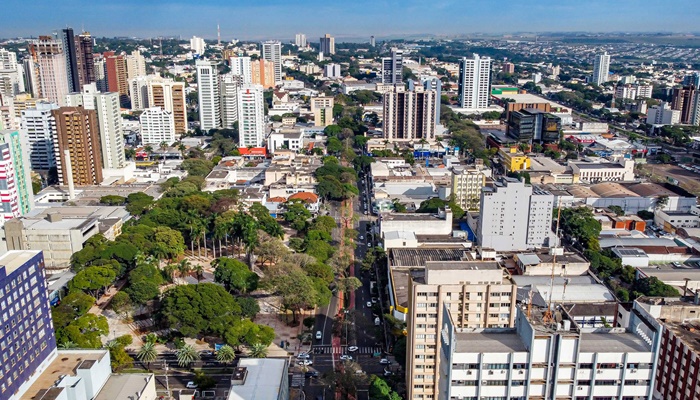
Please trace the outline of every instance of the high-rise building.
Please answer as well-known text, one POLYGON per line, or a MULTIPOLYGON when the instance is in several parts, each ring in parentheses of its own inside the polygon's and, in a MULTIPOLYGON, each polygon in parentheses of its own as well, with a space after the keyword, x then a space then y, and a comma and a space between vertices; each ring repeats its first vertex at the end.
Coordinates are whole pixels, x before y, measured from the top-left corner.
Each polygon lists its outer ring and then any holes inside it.
POLYGON ((684 76, 682 83, 683 86, 695 86, 696 88, 700 88, 700 73, 698 72, 694 72, 692 73, 684 76))
POLYGON ((100 92, 109 92, 109 87, 107 79, 107 75, 106 58, 101 54, 94 54, 94 60, 93 58, 94 67, 94 71, 95 81, 97 88, 100 92))
POLYGON ((172 145, 176 140, 173 113, 162 109, 161 107, 152 107, 144 110, 140 116, 140 131, 143 145, 152 145, 159 146, 162 142, 168 145, 172 145))
POLYGON ((68 92, 75 92, 79 91, 81 87, 79 77, 77 62, 76 42, 73 29, 71 28, 64 28, 61 33, 61 42, 65 58, 67 79, 68 83, 68 92))
POLYGON ((260 60, 251 61, 251 78, 252 84, 261 85, 266 89, 275 87, 275 74, 274 63, 270 61, 259 59, 260 60))
POLYGON ((401 84, 403 77, 403 50, 392 48, 390 57, 382 58, 382 84, 401 84))
POLYGON ((178 135, 182 135, 186 134, 188 129, 186 101, 185 86, 185 82, 177 82, 171 79, 158 77, 158 79, 151 79, 148 83, 148 107, 160 107, 166 111, 171 112, 173 116, 175 133, 178 135))
POLYGON ((33 204, 33 194, 31 176, 31 168, 28 151, 28 142, 15 130, 0 131, 0 197, 2 201, 0 205, 0 225, 6 220, 23 215, 31 211, 33 204))
POLYGON ((340 78, 342 77, 340 64, 331 63, 324 66, 323 75, 328 78, 333 79, 340 78))
POLYGON ((370 40, 369 43, 371 47, 375 47, 376 45, 376 41, 375 36, 371 35, 373 36, 370 36, 370 40))
POLYGON ((480 217, 477 230, 477 241, 481 247, 501 251, 526 250, 536 248, 549 247, 553 245, 551 227, 554 197, 551 193, 534 187, 514 178, 506 177, 498 180, 491 186, 483 187, 480 202, 480 217))
POLYGON ((242 84, 242 76, 230 73, 220 77, 221 110, 222 124, 223 128, 230 129, 234 128, 234 124, 238 121, 238 93, 239 89, 242 84))
POLYGON ((4 304, 3 312, 0 316, 0 324, 3 328, 2 346, 3 350, 3 361, 0 365, 0 395, 3 399, 20 400, 32 385, 51 364, 57 356, 57 348, 48 296, 47 283, 44 276, 44 258, 41 250, 13 250, 0 256, 0 304, 4 304))
POLYGON ((515 71, 515 66, 514 64, 509 62, 505 62, 502 67, 502 71, 505 73, 509 74, 513 74, 515 71))
POLYGON ((434 141, 436 132, 435 113, 435 103, 439 101, 434 90, 427 90, 420 86, 416 87, 412 90, 407 90, 402 86, 396 86, 391 91, 383 93, 384 138, 391 142, 396 141, 418 142, 423 140, 434 141))
POLYGON ((320 43, 319 52, 325 55, 331 55, 335 54, 335 39, 330 34, 326 34, 320 38, 320 43))
POLYGON ((238 94, 239 145, 239 147, 246 147, 250 146, 255 147, 264 146, 265 132, 263 86, 252 84, 252 85, 245 84, 240 87, 238 94))
POLYGON ((680 115, 681 111, 671 109, 670 104, 665 102, 662 102, 658 105, 653 106, 647 110, 647 114, 646 123, 652 125, 672 125, 680 123, 680 115))
POLYGON ((156 76, 141 76, 139 77, 133 78, 128 81, 131 104, 131 110, 136 111, 145 109, 149 108, 148 95, 148 82, 156 76))
POLYGON ((22 69, 24 77, 25 92, 29 93, 36 98, 40 98, 40 89, 39 78, 37 72, 38 68, 33 57, 25 57, 22 61, 22 69))
POLYGON ((119 94, 121 107, 129 108, 130 104, 129 95, 129 89, 127 73, 126 59, 124 55, 115 55, 114 52, 105 52, 105 59, 106 75, 108 90, 110 92, 115 92, 119 94))
POLYGON ((460 107, 470 109, 483 109, 489 107, 491 68, 491 58, 487 57, 481 57, 475 53, 472 58, 462 58, 460 65, 459 90, 459 95, 460 107))
POLYGON ((278 84, 282 82, 282 68, 281 47, 281 43, 277 41, 267 41, 262 43, 262 59, 272 62, 274 67, 274 83, 278 84))
POLYGON ((219 81, 218 76, 217 63, 206 59, 198 59, 196 63, 198 90, 198 97, 200 124, 200 128, 205 132, 211 129, 217 129, 221 127, 221 119, 219 81))
POLYGON ((102 181, 102 159, 96 110, 88 110, 82 107, 62 107, 52 111, 54 122, 52 129, 54 138, 54 153, 57 159, 57 169, 59 185, 67 185, 71 177, 75 186, 87 185, 99 185, 102 181))
POLYGON ((473 260, 471 261, 427 261, 423 270, 415 268, 409 272, 408 283, 408 300, 406 372, 407 398, 425 400, 442 398, 439 393, 440 375, 440 354, 444 351, 441 337, 446 320, 442 309, 447 309, 454 315, 459 316, 454 324, 465 329, 510 328, 514 321, 517 286, 510 280, 496 261, 473 260))
POLYGON ((333 116, 334 98, 331 96, 322 96, 318 97, 314 97, 310 99, 310 109, 314 116, 314 126, 327 126, 333 124, 333 116))
POLYGON ((61 42, 50 36, 40 36, 38 40, 30 45, 30 50, 34 63, 38 84, 38 95, 34 97, 43 97, 54 103, 60 104, 69 92, 69 90, 66 67, 66 61, 61 42))
POLYGON ((14 107, 15 113, 15 117, 18 121, 21 117, 21 113, 25 110, 31 108, 36 108, 36 104, 42 102, 47 102, 47 100, 40 98, 38 99, 33 97, 28 93, 22 93, 15 96, 13 100, 14 107))
POLYGON ((98 127, 101 149, 103 168, 114 169, 123 168, 125 164, 124 144, 123 133, 119 103, 119 95, 113 92, 107 93, 101 93, 97 91, 96 84, 85 85, 82 92, 68 95, 65 105, 71 107, 77 107, 81 106, 88 110, 95 110, 97 115, 98 127))
POLYGON ((206 47, 206 43, 205 43, 204 39, 196 36, 193 36, 190 40, 190 48, 192 52, 199 55, 203 55, 205 51, 206 47))
POLYGON ((9 129, 15 130, 18 128, 15 107, 14 102, 12 97, 6 97, 0 92, 0 130, 9 129))
POLYGON ((452 173, 452 192, 454 195, 455 201, 462 209, 474 211, 479 210, 480 201, 482 189, 485 185, 486 181, 486 176, 482 169, 476 168, 454 167, 452 173))
POLYGON ((146 65, 144 56, 137 50, 133 50, 129 55, 125 56, 126 68, 127 80, 146 75, 146 65))
POLYGON ((75 90, 77 91, 84 85, 96 82, 93 48, 93 39, 89 32, 84 32, 75 37, 76 61, 78 79, 80 86, 75 90))
POLYGON ((229 58, 231 73, 235 75, 241 76, 242 82, 244 84, 249 84, 253 83, 252 72, 251 68, 252 64, 250 57, 237 56, 229 58))
POLYGON ((692 123, 692 119, 694 112, 693 108, 695 103, 695 97, 699 95, 697 88, 691 85, 673 89, 672 96, 671 109, 680 111, 680 124, 688 124, 692 123))
POLYGON ((295 44, 297 47, 304 48, 307 46, 307 39, 305 34, 301 33, 297 33, 295 36, 295 44))
MULTIPOLYGON (((420 76, 420 81, 423 86, 426 90, 432 90, 436 92, 435 113, 435 121, 436 125, 440 125, 440 101, 442 93, 442 82, 438 77, 434 76, 420 76)), ((408 83, 409 90, 413 90, 413 89, 417 83, 410 79, 408 83)))
POLYGON ((512 111, 508 113, 507 124, 507 135, 521 142, 533 143, 534 142, 559 142, 562 123, 560 117, 554 114, 537 109, 531 108, 524 108, 517 111, 512 111))
POLYGON ((610 56, 605 52, 602 54, 596 55, 594 61, 594 68, 592 78, 592 82, 598 85, 602 85, 603 83, 607 82, 609 77, 610 56))
POLYGON ((21 112, 21 134, 26 137, 29 144, 29 153, 31 166, 34 170, 46 172, 57 166, 56 156, 54 152, 54 145, 53 128, 55 124, 52 112, 59 108, 55 103, 39 102, 35 108, 28 108, 21 112))
POLYGON ((17 63, 16 53, 8 51, 4 48, 0 48, 0 95, 2 95, 9 101, 16 95, 25 91, 24 70, 21 63, 17 63))

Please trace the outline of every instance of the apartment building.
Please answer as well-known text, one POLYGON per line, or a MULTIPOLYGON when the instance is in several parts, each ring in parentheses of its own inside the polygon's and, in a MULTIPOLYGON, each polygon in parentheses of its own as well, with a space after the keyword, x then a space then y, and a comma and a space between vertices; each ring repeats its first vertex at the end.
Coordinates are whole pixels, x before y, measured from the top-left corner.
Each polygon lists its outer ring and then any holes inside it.
POLYGON ((334 98, 330 96, 321 96, 317 97, 310 98, 310 109, 314 116, 314 126, 327 126, 333 124, 333 116, 334 98))
POLYGON ((335 39, 329 34, 325 34, 324 36, 320 38, 320 43, 319 52, 324 54, 326 55, 330 55, 335 54, 335 39))
POLYGON ((609 80, 610 55, 605 52, 602 54, 596 55, 594 61, 594 68, 591 81, 595 84, 601 85, 609 80))
POLYGON ((27 151, 27 144, 18 131, 5 130, 0 132, 0 200, 0 224, 7 220, 26 214, 32 209, 34 205, 29 155, 27 151))
POLYGON ((658 105, 653 106, 648 109, 647 114, 646 123, 654 125, 672 125, 680 123, 681 119, 681 111, 676 109, 672 109, 669 103, 662 102, 658 105))
POLYGON ((427 90, 421 86, 416 87, 412 90, 407 90, 402 86, 394 86, 392 90, 384 93, 383 98, 384 138, 391 142, 397 141, 404 142, 435 141, 436 125, 434 109, 435 105, 439 101, 434 90, 427 90))
POLYGON ((221 120, 220 97, 218 73, 216 62, 205 59, 197 59, 196 64, 198 91, 198 99, 200 123, 200 128, 204 131, 208 131, 211 129, 217 129, 221 127, 221 120))
POLYGON ((22 66, 22 64, 17 62, 16 53, 0 48, 0 95, 9 102, 17 94, 25 92, 24 73, 22 66))
POLYGON ((459 97, 460 107, 470 109, 480 109, 487 108, 489 104, 490 98, 491 57, 484 57, 474 54, 472 58, 462 58, 460 62, 459 73, 459 97))
POLYGON ((550 192, 534 187, 514 178, 504 177, 495 182, 490 186, 483 188, 481 197, 479 219, 477 231, 477 240, 480 246, 498 251, 511 251, 547 247, 552 245, 553 235, 551 231, 552 213, 554 205, 554 197, 550 192))
POLYGON ((241 85, 238 95, 239 140, 239 147, 258 147, 262 145, 265 137, 264 102, 263 95, 264 90, 262 86, 253 84, 254 85, 241 85))
POLYGON ((238 95, 239 89, 242 84, 242 77, 231 73, 220 76, 221 114, 223 128, 232 129, 239 118, 238 115, 238 95))
POLYGON ((53 132, 54 120, 53 111, 59 108, 53 103, 38 102, 35 108, 27 108, 21 112, 21 132, 27 139, 29 146, 29 150, 30 161, 32 169, 39 171, 47 171, 56 166, 56 157, 54 151, 54 141, 53 132))
POLYGON ((105 73, 107 84, 107 88, 109 92, 114 92, 119 93, 120 101, 120 106, 126 108, 130 107, 129 90, 128 77, 126 60, 125 56, 120 54, 118 55, 111 51, 104 53, 105 61, 105 73))
POLYGON ((139 50, 133 50, 130 54, 125 56, 127 80, 133 79, 140 76, 146 76, 146 65, 144 56, 140 52, 139 50))
POLYGON ((382 84, 401 84, 403 81, 403 50, 392 48, 390 57, 382 58, 382 84))
POLYGON ((674 88, 672 92, 672 96, 671 109, 680 111, 680 123, 685 124, 690 124, 693 120, 694 114, 697 114, 696 108, 697 102, 696 98, 698 95, 698 91, 696 87, 692 85, 688 86, 684 86, 679 88, 674 88))
POLYGON ((176 141, 176 136, 174 118, 172 113, 159 107, 151 107, 143 111, 139 118, 140 122, 142 143, 146 145, 160 146, 163 142, 170 146, 176 141))
POLYGON ((273 86, 282 82, 282 73, 281 44, 279 41, 267 41, 262 43, 262 58, 263 60, 271 62, 273 66, 273 86))
POLYGON ((463 210, 478 210, 480 202, 482 188, 486 185, 486 176, 483 170, 475 167, 471 168, 457 166, 452 169, 452 192, 457 203, 463 210))
POLYGON ((54 150, 53 151, 57 159, 57 169, 59 184, 66 185, 71 179, 76 186, 85 185, 99 185, 102 181, 102 157, 97 116, 95 110, 89 110, 82 107, 62 107, 52 111, 53 117, 53 124, 52 129, 54 150))
POLYGON ((410 270, 408 297, 406 380, 408 399, 435 399, 439 397, 440 366, 442 349, 441 331, 445 321, 443 309, 449 310, 455 317, 455 324, 460 327, 473 329, 488 328, 507 328, 513 326, 517 288, 495 261, 457 261, 453 262, 426 262, 424 269, 410 270))
POLYGON ((268 60, 260 59, 261 60, 251 61, 250 67, 251 75, 251 80, 252 84, 262 85, 264 89, 275 88, 275 66, 273 62, 268 60))
POLYGON ((38 84, 37 97, 43 97, 56 104, 63 102, 65 96, 70 92, 68 82, 68 76, 66 68, 66 59, 61 41, 57 40, 50 36, 39 36, 38 40, 30 45, 30 52, 32 56, 34 71, 30 71, 35 75, 38 84))
POLYGON ((237 56, 229 58, 229 63, 232 74, 240 76, 243 84, 249 84, 253 83, 252 79, 252 63, 250 57, 237 56))

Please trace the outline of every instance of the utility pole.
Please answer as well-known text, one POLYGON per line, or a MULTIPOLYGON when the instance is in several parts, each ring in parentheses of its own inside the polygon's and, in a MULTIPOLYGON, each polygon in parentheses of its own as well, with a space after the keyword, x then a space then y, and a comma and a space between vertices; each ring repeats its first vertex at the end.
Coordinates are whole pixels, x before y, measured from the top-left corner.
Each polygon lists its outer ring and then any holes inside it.
POLYGON ((168 399, 172 398, 171 393, 169 388, 168 371, 167 360, 164 360, 165 370, 166 389, 168 399))

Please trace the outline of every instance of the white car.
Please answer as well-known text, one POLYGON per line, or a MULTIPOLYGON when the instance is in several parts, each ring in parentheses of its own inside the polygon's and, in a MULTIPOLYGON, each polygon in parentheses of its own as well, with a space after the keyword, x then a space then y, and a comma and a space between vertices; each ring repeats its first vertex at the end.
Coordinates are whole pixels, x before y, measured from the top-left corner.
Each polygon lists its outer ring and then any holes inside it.
POLYGON ((317 331, 315 337, 317 340, 321 340, 322 338, 322 333, 321 331, 317 331))
POLYGON ((308 354, 309 353, 303 352, 297 355, 297 359, 309 359, 312 357, 308 354))
POLYGON ((309 360, 300 360, 296 363, 299 365, 305 366, 309 366, 313 365, 313 361, 309 360))
POLYGON ((369 308, 373 307, 372 306, 372 302, 371 301, 367 301, 369 302, 366 302, 366 306, 369 308))
POLYGON ((349 346, 347 349, 348 352, 354 352, 358 350, 358 347, 356 346, 349 346))
POLYGON ((186 388, 190 389, 194 389, 198 388, 198 386, 194 381, 190 381, 186 384, 186 388))
POLYGON ((376 297, 372 297, 371 300, 372 303, 377 303, 378 299, 376 297))
POLYGON ((392 363, 391 362, 389 359, 384 358, 380 360, 380 364, 384 365, 388 365, 392 363))
POLYGON ((360 240, 363 240, 364 238, 361 234, 359 237, 360 240))
POLYGON ((352 356, 345 354, 346 355, 341 355, 340 358, 341 361, 350 361, 352 360, 352 356))

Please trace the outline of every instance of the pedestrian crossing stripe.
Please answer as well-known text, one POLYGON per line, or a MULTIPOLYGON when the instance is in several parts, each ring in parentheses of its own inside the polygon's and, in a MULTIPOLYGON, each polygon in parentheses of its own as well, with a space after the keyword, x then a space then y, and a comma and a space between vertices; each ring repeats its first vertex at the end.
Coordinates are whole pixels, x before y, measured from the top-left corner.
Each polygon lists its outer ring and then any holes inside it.
POLYGON ((312 348, 312 354, 319 354, 320 350, 325 354, 370 354, 382 352, 382 348, 375 346, 358 346, 358 350, 351 352, 347 352, 347 346, 334 347, 330 345, 313 345, 312 348))

